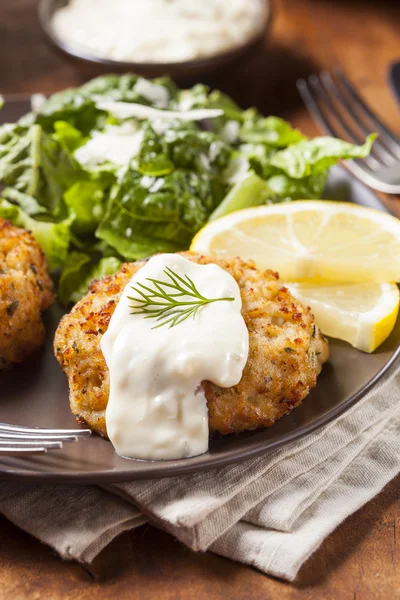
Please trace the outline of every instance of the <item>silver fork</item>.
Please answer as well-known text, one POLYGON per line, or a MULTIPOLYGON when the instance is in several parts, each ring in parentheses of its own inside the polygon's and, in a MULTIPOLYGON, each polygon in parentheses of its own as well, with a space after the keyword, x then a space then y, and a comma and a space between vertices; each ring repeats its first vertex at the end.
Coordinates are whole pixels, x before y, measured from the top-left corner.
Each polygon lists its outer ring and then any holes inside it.
POLYGON ((34 428, 0 423, 0 456, 18 456, 29 454, 45 453, 49 450, 57 449, 61 449, 64 443, 72 442, 76 442, 91 435, 91 431, 87 429, 77 430, 48 429, 34 428))
POLYGON ((319 75, 313 74, 309 76, 307 80, 301 79, 297 81, 297 86, 304 103, 315 120, 325 132, 334 137, 345 137, 353 143, 359 144, 363 143, 365 136, 373 131, 379 132, 379 136, 373 145, 370 156, 360 159, 346 161, 345 165, 356 177, 373 189, 390 194, 400 194, 400 139, 383 122, 363 100, 340 69, 336 69, 333 77, 327 72, 323 72, 319 75))

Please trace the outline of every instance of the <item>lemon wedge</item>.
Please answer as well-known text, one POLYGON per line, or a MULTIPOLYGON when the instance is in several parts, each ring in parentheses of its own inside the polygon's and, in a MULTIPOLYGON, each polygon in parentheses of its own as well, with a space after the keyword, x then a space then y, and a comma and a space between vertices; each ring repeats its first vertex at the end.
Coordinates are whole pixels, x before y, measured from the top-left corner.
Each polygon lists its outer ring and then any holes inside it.
POLYGON ((397 285, 390 283, 343 283, 321 282, 317 283, 309 282, 288 284, 287 286, 295 297, 305 305, 310 306, 316 321, 322 332, 326 335, 346 341, 355 347, 366 352, 373 352, 390 334, 396 322, 399 309, 400 294, 397 285))
POLYGON ((252 258, 260 269, 269 268, 278 271, 284 281, 319 279, 342 282, 377 282, 400 281, 400 220, 380 211, 345 202, 321 201, 311 201, 305 200, 246 209, 235 212, 207 224, 195 237, 191 246, 192 251, 218 257, 240 256, 244 258, 252 258))

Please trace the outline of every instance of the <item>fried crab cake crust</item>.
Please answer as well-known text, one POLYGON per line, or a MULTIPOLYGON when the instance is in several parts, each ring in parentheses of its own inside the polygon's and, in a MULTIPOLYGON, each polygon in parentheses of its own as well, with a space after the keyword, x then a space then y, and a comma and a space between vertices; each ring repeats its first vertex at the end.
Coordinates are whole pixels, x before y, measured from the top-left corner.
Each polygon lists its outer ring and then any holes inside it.
POLYGON ((39 245, 29 232, 11 225, 8 221, 0 219, 0 369, 5 368, 14 363, 21 362, 41 347, 44 341, 45 329, 42 320, 42 312, 53 303, 52 283, 48 273, 46 260, 44 254, 39 245))
MULTIPOLYGON (((243 304, 242 313, 249 331, 249 357, 239 384, 229 388, 221 388, 207 381, 202 382, 208 405, 210 431, 226 434, 269 426, 301 403, 315 384, 323 364, 329 358, 328 342, 324 339, 315 323, 310 309, 303 307, 279 281, 278 274, 271 271, 259 272, 253 262, 239 259, 214 259, 187 252, 182 255, 199 264, 216 263, 232 275, 239 285, 243 304)), ((109 395, 109 373, 100 346, 100 340, 106 330, 124 288, 134 274, 143 266, 143 262, 124 264, 119 272, 91 284, 88 294, 74 306, 71 312, 63 317, 55 336, 55 354, 69 381, 71 409, 80 422, 87 424, 91 429, 106 437, 105 412, 109 395)))

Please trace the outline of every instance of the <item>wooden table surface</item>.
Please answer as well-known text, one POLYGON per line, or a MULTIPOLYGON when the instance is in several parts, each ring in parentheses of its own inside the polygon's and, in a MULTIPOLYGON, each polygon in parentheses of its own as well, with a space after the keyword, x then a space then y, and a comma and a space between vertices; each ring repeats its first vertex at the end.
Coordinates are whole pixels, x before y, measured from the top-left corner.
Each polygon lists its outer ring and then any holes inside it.
MULTIPOLYGON (((117 600, 145 598, 195 600, 210 598, 303 600, 390 599, 400 598, 400 547, 395 530, 400 531, 400 476, 376 498, 337 529, 302 569, 296 584, 290 585, 267 577, 252 569, 213 555, 193 553, 164 533, 150 527, 122 535, 99 556, 90 572, 73 563, 64 563, 50 550, 0 517, 0 600, 31 598, 80 600, 95 597, 99 600, 113 598, 117 600)), ((290 119, 309 135, 317 131, 302 106, 295 88, 296 78, 325 67, 341 65, 371 104, 392 126, 400 131, 400 113, 386 85, 388 63, 400 57, 400 2, 356 0, 275 0, 273 28, 264 52, 245 67, 215 78, 211 83, 230 93, 244 106, 255 105, 266 114, 275 113, 290 119)), ((8 94, 57 90, 64 87, 81 83, 97 73, 91 68, 83 69, 55 52, 43 39, 36 17, 36 2, 32 0, 0 0, 0 92, 8 94)), ((400 215, 400 199, 388 200, 393 211, 400 215)))

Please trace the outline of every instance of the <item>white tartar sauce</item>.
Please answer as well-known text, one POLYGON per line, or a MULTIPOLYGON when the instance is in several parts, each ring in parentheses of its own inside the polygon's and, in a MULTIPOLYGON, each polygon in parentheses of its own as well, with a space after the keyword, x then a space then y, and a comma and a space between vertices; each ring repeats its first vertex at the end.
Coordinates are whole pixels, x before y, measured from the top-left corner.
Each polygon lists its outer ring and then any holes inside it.
POLYGON ((214 55, 242 45, 261 29, 265 22, 267 7, 266 0, 72 0, 54 13, 53 24, 56 33, 64 42, 87 51, 99 57, 121 61, 166 63, 171 62, 181 62, 214 55))
MULTIPOLYGON (((123 457, 152 460, 176 459, 198 455, 207 451, 209 439, 207 402, 200 382, 207 380, 221 387, 230 387, 239 383, 248 357, 248 331, 241 313, 242 302, 238 285, 231 275, 215 264, 199 265, 179 255, 163 254, 152 258, 137 272, 126 286, 101 342, 101 348, 110 373, 110 392, 106 414, 107 433, 118 454, 123 457), (203 296, 209 298, 234 298, 234 301, 217 301, 203 307, 194 318, 190 318, 170 328, 166 326, 155 328, 154 318, 146 319, 140 314, 132 314, 133 301, 127 297, 137 297, 132 287, 140 284, 152 286, 148 279, 167 281, 166 267, 184 279, 188 275, 203 296)), ((183 295, 182 300, 192 299, 183 295)))

